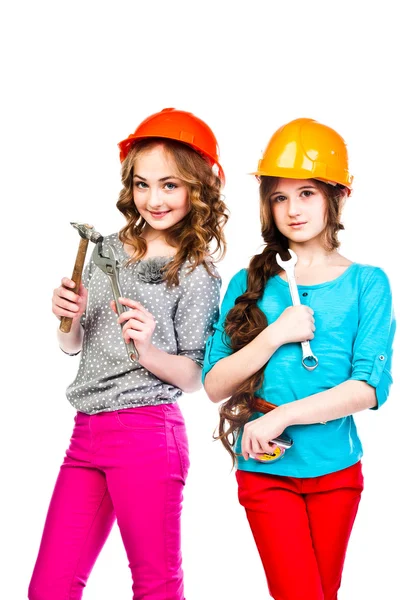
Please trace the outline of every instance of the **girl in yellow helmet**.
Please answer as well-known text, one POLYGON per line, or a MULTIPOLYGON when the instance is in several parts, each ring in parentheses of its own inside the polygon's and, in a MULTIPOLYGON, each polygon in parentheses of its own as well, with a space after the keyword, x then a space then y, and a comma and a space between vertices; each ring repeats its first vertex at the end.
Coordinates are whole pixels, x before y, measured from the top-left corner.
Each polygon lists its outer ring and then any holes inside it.
POLYGON ((236 463, 240 503, 244 506, 264 567, 271 596, 276 600, 336 600, 346 551, 363 487, 361 466, 362 448, 352 414, 362 410, 378 408, 386 401, 391 383, 392 346, 395 328, 390 287, 386 274, 378 267, 354 263, 338 253, 341 210, 352 186, 346 146, 340 135, 330 128, 310 119, 297 119, 280 128, 272 137, 255 172, 260 182, 261 227, 265 248, 253 257, 248 268, 238 272, 229 284, 213 336, 208 340, 203 375, 206 390, 211 400, 217 402, 229 398, 220 407, 219 437, 236 463), (285 260, 297 258, 295 282, 285 276, 285 260), (315 358, 312 366, 305 364, 303 347, 315 358), (291 306, 297 292, 301 305, 291 306))
POLYGON ((119 301, 129 309, 116 318, 110 281, 91 256, 80 289, 74 292, 74 282, 65 277, 53 296, 53 312, 56 316, 73 318, 71 333, 59 333, 60 348, 70 354, 82 352, 77 376, 67 391, 67 397, 77 412, 73 434, 54 491, 35 568, 29 588, 29 600, 80 600, 93 565, 116 519, 122 536, 132 574, 135 600, 184 600, 180 532, 180 521, 183 490, 189 467, 188 446, 184 421, 177 402, 183 392, 191 392, 200 388, 205 341, 218 314, 220 279, 213 265, 213 254, 225 249, 223 229, 227 218, 226 208, 221 196, 223 177, 216 140, 208 125, 190 113, 169 108, 150 116, 119 146, 122 165, 122 187, 117 206, 126 218, 126 225, 120 232, 104 237, 103 248, 107 257, 112 247, 120 265, 119 278, 124 297, 119 301), (137 359, 130 362, 124 345, 133 342, 138 353, 137 359))

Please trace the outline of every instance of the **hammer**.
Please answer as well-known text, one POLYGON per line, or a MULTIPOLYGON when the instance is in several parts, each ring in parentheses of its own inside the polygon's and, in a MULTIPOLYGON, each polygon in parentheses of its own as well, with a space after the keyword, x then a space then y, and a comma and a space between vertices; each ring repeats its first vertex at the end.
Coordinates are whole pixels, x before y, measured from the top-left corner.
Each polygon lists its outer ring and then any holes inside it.
MULTIPOLYGON (((103 240, 103 236, 95 230, 92 226, 82 223, 71 222, 70 224, 77 229, 81 238, 71 279, 75 284, 74 288, 71 288, 74 293, 79 293, 79 291, 88 243, 90 241, 96 243, 103 240)), ((72 318, 68 317, 62 317, 59 329, 64 333, 69 333, 72 325, 72 318)))

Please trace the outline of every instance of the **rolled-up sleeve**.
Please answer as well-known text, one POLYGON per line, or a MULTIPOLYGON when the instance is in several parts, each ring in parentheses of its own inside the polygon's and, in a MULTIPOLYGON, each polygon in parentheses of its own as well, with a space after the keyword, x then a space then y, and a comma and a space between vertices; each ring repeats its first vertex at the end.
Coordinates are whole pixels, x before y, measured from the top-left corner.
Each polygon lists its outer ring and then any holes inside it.
POLYGON ((212 266, 213 276, 208 273, 205 267, 201 265, 188 274, 181 277, 182 292, 174 318, 174 324, 177 343, 177 354, 188 357, 202 367, 203 363, 206 341, 212 330, 213 323, 218 319, 221 281, 216 269, 212 266))
POLYGON ((376 389, 377 404, 374 408, 378 408, 387 400, 392 382, 391 368, 392 364, 393 343, 396 326, 393 309, 392 294, 388 278, 384 271, 378 268, 374 268, 364 285, 360 295, 359 304, 359 326, 353 349, 352 373, 350 379, 364 381, 376 389))
POLYGON ((231 309, 235 304, 236 299, 246 291, 247 285, 247 270, 242 268, 231 280, 227 288, 221 307, 221 312, 219 320, 213 326, 213 333, 208 339, 206 345, 206 349, 202 374, 202 380, 203 384, 207 374, 218 361, 227 356, 233 353, 229 340, 225 332, 224 327, 226 316, 231 309))

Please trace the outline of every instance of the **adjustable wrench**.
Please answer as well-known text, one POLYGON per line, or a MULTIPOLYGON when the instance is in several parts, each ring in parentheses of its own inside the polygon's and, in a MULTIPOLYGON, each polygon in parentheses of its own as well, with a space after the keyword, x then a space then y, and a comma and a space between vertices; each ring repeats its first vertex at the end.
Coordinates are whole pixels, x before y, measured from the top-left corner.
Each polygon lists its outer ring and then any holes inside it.
MULTIPOLYGON (((276 255, 277 264, 286 272, 288 282, 293 305, 296 306, 301 304, 296 281, 294 268, 297 262, 297 256, 290 248, 289 251, 291 258, 285 262, 280 256, 278 252, 276 255)), ((314 370, 318 365, 318 358, 313 353, 309 341, 305 341, 301 342, 302 352, 302 365, 309 371, 314 370)))
MULTIPOLYGON (((118 276, 120 265, 116 257, 115 250, 112 245, 107 245, 104 249, 102 240, 96 244, 92 257, 95 264, 97 266, 108 276, 110 281, 118 315, 120 315, 125 311, 129 310, 128 308, 120 304, 119 299, 122 295, 120 288, 118 276)), ((125 343, 128 356, 131 362, 133 362, 139 358, 139 354, 132 339, 129 343, 125 343)))

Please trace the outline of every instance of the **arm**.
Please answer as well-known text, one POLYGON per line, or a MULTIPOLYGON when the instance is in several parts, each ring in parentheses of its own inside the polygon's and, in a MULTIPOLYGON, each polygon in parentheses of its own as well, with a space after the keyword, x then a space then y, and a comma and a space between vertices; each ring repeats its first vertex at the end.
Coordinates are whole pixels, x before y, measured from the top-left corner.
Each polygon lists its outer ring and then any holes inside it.
POLYGON ((84 325, 86 318, 86 311, 88 296, 88 289, 91 277, 92 277, 94 264, 91 257, 84 269, 78 295, 70 289, 75 287, 75 283, 67 277, 63 278, 61 282, 61 286, 55 289, 53 293, 52 304, 52 312, 60 319, 64 316, 72 318, 72 323, 70 333, 62 333, 58 327, 57 336, 59 346, 64 353, 72 355, 78 354, 82 348, 84 333, 84 325))
POLYGON ((78 295, 71 290, 75 285, 73 281, 67 278, 62 278, 62 285, 54 290, 52 302, 52 312, 60 319, 64 316, 72 318, 72 323, 70 333, 62 333, 58 327, 57 336, 60 348, 64 352, 71 355, 79 353, 82 347, 84 329, 81 324, 81 316, 85 313, 87 298, 87 291, 81 283, 78 295))
POLYGON ((84 330, 81 324, 79 319, 76 320, 74 319, 69 333, 62 333, 59 328, 57 331, 57 336, 60 349, 64 352, 71 355, 77 354, 81 351, 83 342, 84 330))
POLYGON ((268 441, 279 436, 290 425, 304 425, 320 423, 342 418, 360 411, 378 406, 375 389, 363 381, 348 380, 331 389, 279 406, 262 417, 250 422, 245 425, 242 440, 242 456, 247 460, 250 455, 265 452, 270 453, 272 447, 268 441))
POLYGON ((373 269, 362 286, 359 298, 358 330, 353 346, 352 371, 349 379, 330 389, 281 406, 262 417, 246 425, 243 437, 242 448, 247 459, 250 452, 256 453, 270 450, 269 441, 282 433, 284 429, 290 425, 306 425, 340 419, 365 409, 376 409, 386 401, 392 381, 391 374, 392 348, 395 330, 395 323, 392 306, 392 300, 389 282, 384 272, 379 269, 373 269))
POLYGON ((279 346, 271 325, 261 332, 258 336, 242 349, 219 360, 211 370, 205 377, 204 386, 208 396, 212 402, 219 402, 231 396, 242 383, 265 365, 279 346))
MULTIPOLYGON (((122 332, 125 342, 133 340, 139 354, 138 362, 151 373, 161 380, 180 388, 185 392, 192 392, 201 388, 201 368, 192 360, 184 356, 172 355, 156 347, 152 342, 152 336, 156 326, 155 320, 152 314, 139 303, 128 298, 120 298, 119 302, 131 309, 122 313, 118 318, 118 323, 123 325, 122 332)), ((113 300, 110 304, 112 309, 117 313, 115 303, 113 300)))
POLYGON ((151 338, 156 325, 153 315, 137 302, 124 298, 120 299, 122 303, 132 309, 119 316, 118 323, 126 322, 123 327, 123 334, 126 341, 133 339, 138 350, 140 364, 160 379, 182 389, 185 392, 193 392, 201 389, 201 368, 203 363, 205 340, 210 332, 212 323, 216 319, 218 314, 220 279, 209 276, 204 267, 198 267, 186 276, 182 275, 182 292, 174 318, 174 323, 177 348, 177 355, 170 354, 152 345, 151 338))
POLYGON ((139 363, 161 380, 171 384, 185 392, 194 392, 201 389, 201 367, 191 359, 184 356, 172 355, 151 345, 145 354, 139 356, 139 363))
POLYGON ((265 329, 247 345, 238 351, 219 360, 205 378, 205 389, 210 399, 214 402, 218 402, 232 395, 242 383, 265 365, 280 346, 287 343, 313 339, 315 329, 312 309, 306 306, 296 306, 285 309, 279 318, 265 329))
POLYGON ((330 389, 304 398, 279 407, 284 415, 285 428, 290 425, 300 425, 324 422, 342 418, 369 408, 373 408, 377 406, 376 390, 364 381, 348 380, 330 389))

